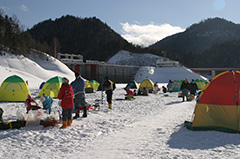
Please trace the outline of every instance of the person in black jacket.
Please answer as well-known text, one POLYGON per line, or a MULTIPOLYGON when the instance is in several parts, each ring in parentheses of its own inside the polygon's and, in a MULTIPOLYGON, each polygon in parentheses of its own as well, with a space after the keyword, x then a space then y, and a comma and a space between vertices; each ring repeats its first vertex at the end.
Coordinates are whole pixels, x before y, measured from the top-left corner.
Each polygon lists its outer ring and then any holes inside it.
POLYGON ((198 86, 197 85, 194 81, 194 80, 193 78, 189 86, 190 94, 194 95, 195 97, 196 94, 197 89, 198 91, 198 86))
POLYGON ((107 96, 107 100, 109 107, 109 109, 112 109, 112 98, 113 90, 116 88, 115 83, 113 83, 110 79, 109 81, 108 77, 105 77, 104 80, 103 87, 107 96))
POLYGON ((184 98, 186 95, 186 100, 188 100, 189 87, 189 83, 187 79, 187 78, 183 81, 185 82, 182 82, 180 89, 182 92, 182 96, 184 102, 184 98))

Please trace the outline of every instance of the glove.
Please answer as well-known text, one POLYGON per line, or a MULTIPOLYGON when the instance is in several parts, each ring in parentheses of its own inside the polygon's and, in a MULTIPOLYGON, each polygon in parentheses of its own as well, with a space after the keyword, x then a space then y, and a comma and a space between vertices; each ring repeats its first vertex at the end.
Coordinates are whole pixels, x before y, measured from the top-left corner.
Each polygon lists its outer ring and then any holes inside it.
POLYGON ((59 100, 58 103, 59 106, 61 106, 61 104, 62 100, 59 100))

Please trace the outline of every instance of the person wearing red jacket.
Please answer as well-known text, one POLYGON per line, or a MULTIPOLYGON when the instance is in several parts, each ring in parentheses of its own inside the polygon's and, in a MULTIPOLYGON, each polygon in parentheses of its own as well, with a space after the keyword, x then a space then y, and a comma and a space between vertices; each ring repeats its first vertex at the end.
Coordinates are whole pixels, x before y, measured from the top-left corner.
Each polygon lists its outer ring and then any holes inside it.
POLYGON ((124 88, 127 94, 126 95, 125 99, 129 99, 134 97, 133 96, 134 94, 132 90, 128 88, 124 88))
POLYGON ((62 80, 62 85, 59 92, 58 97, 58 98, 61 102, 62 112, 62 122, 63 126, 59 128, 64 128, 71 125, 72 121, 72 111, 74 107, 74 95, 73 90, 71 85, 69 85, 69 81, 68 79, 64 77, 62 80))

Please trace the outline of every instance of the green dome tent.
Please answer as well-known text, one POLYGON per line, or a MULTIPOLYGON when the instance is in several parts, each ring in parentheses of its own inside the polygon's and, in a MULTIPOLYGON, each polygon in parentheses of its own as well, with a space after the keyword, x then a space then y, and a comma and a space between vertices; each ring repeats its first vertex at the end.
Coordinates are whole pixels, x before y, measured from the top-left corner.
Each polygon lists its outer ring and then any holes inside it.
POLYGON ((98 89, 98 88, 100 84, 100 83, 95 80, 91 80, 89 81, 92 85, 94 90, 98 89))
POLYGON ((26 100, 28 95, 31 95, 29 88, 26 82, 20 77, 16 75, 14 75, 5 79, 2 84, 0 88, 0 101, 24 101, 26 100))
POLYGON ((62 84, 62 77, 56 76, 52 78, 47 81, 43 86, 43 87, 40 92, 38 96, 39 97, 43 96, 43 94, 49 96, 54 97, 52 98, 57 98, 59 92, 62 84))
POLYGON ((139 89, 139 84, 134 80, 130 81, 127 85, 126 88, 135 89, 139 89))

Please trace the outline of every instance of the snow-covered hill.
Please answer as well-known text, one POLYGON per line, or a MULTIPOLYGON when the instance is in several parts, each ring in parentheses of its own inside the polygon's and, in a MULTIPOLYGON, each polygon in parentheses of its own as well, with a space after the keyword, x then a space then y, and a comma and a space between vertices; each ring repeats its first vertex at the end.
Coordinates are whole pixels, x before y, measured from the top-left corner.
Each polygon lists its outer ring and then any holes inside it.
POLYGON ((170 59, 147 53, 143 54, 132 53, 128 51, 122 50, 120 51, 107 61, 108 64, 128 65, 141 66, 156 66, 156 61, 160 59, 164 60, 165 61, 170 61, 170 59))
POLYGON ((70 80, 74 80, 74 74, 68 67, 58 60, 54 58, 53 57, 43 53, 36 53, 32 52, 26 57, 25 57, 21 55, 15 55, 5 52, 4 51, 0 57, 0 81, 1 83, 8 77, 12 75, 17 75, 21 77, 26 81, 28 81, 29 87, 32 88, 39 88, 40 84, 45 81, 55 76, 68 77, 70 80))

